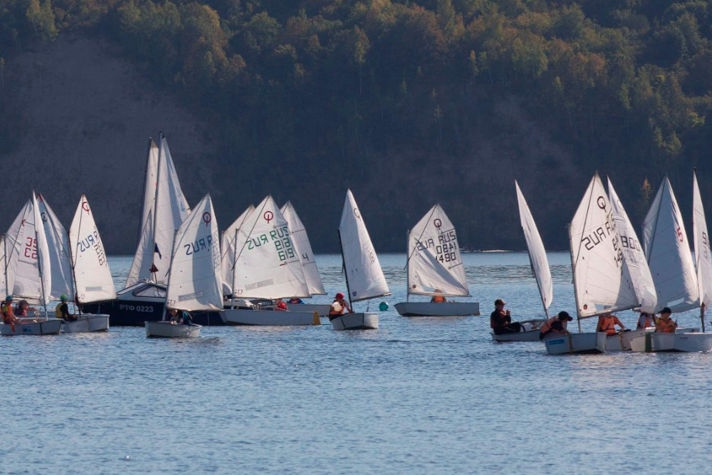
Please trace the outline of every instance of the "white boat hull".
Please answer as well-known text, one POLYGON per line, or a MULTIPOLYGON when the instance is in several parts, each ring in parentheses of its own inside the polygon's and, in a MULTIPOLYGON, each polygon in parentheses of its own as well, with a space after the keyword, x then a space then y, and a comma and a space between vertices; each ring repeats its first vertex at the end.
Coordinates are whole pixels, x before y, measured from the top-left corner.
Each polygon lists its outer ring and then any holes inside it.
POLYGON ((627 351, 631 351, 631 342, 635 339, 641 337, 643 334, 643 330, 636 330, 634 331, 627 331, 618 333, 614 335, 610 335, 606 337, 606 352, 627 351))
POLYGON ((0 334, 5 336, 18 335, 52 335, 59 334, 61 329, 62 321, 53 317, 49 319, 41 319, 15 324, 13 332, 12 326, 8 324, 0 324, 0 334))
POLYGON ((379 313, 348 313, 334 318, 330 318, 330 321, 334 330, 353 330, 378 329, 379 323, 379 313))
POLYGON ((328 316, 330 309, 330 304, 311 304, 307 303, 299 304, 289 304, 288 302, 287 306, 288 310, 292 312, 308 312, 312 313, 317 312, 319 316, 328 316))
POLYGON ((665 333, 647 332, 631 342, 631 347, 632 351, 641 352, 707 352, 712 351, 712 333, 689 332, 665 333))
POLYGON ((543 340, 546 346, 547 353, 552 355, 576 353, 604 353, 606 349, 606 334, 603 332, 595 333, 577 333, 546 338, 543 340))
POLYGON ((194 323, 188 324, 174 324, 169 321, 159 321, 155 322, 147 321, 145 322, 146 336, 152 338, 193 338, 199 336, 202 326, 194 323))
POLYGON ((540 326, 547 320, 543 319, 537 319, 535 320, 519 321, 520 325, 523 327, 524 331, 516 333, 495 334, 491 333, 493 340, 498 342, 527 341, 539 341, 540 326))
POLYGON ((224 309, 223 312, 225 323, 229 325, 249 325, 272 326, 316 325, 321 325, 318 313, 306 311, 283 311, 271 310, 249 309, 224 309))
POLYGON ((428 302, 400 302, 394 306, 400 315, 409 317, 428 316, 475 316, 480 315, 479 302, 444 302, 440 303, 428 302))
POLYGON ((109 314, 78 314, 76 321, 63 321, 61 327, 62 332, 67 333, 94 332, 108 331, 110 318, 109 314))

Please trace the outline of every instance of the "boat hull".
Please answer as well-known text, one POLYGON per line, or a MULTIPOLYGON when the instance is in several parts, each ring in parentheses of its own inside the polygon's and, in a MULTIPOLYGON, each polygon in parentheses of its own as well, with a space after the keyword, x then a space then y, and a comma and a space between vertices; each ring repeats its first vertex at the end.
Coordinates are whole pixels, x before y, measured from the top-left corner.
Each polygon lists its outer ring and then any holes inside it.
POLYGON ((299 304, 289 304, 288 302, 287 306, 288 310, 294 312, 310 312, 312 313, 317 312, 319 316, 328 316, 330 309, 330 304, 311 304, 307 303, 299 304))
POLYGON ((85 313, 76 315, 77 319, 73 321, 63 321, 61 327, 61 331, 65 333, 99 332, 104 331, 108 331, 110 324, 110 318, 108 314, 88 314, 85 313))
POLYGON ((402 302, 395 305, 396 309, 401 316, 411 317, 428 316, 475 316, 480 315, 479 302, 444 302, 440 303, 428 302, 402 302))
POLYGON ((378 329, 379 325, 379 313, 350 313, 331 318, 330 321, 334 330, 355 330, 378 329))
POLYGON ((633 331, 626 331, 617 333, 614 335, 608 335, 606 338, 606 352, 631 351, 632 341, 642 336, 643 334, 643 330, 637 330, 633 331))
POLYGON ((168 321, 163 321, 153 322, 147 321, 145 322, 146 336, 149 338, 194 338, 199 336, 202 326, 197 324, 174 324, 168 321))
POLYGON ((524 331, 516 333, 495 334, 491 333, 493 340, 499 342, 513 342, 518 341, 522 342, 533 341, 539 341, 540 326, 547 320, 543 319, 537 319, 533 320, 519 321, 520 325, 523 327, 524 331))
POLYGON ((561 354, 586 353, 604 353, 606 349, 606 334, 601 331, 596 333, 579 333, 550 337, 543 339, 548 354, 557 355, 561 354))
POLYGON ((318 313, 306 311, 284 311, 257 309, 246 309, 238 308, 236 309, 224 309, 223 312, 225 323, 231 325, 281 326, 321 325, 318 313))
POLYGON ((120 299, 118 298, 114 300, 104 301, 81 305, 84 312, 98 314, 108 314, 110 326, 144 326, 144 322, 149 321, 159 321, 163 319, 165 308, 165 300, 160 300, 152 298, 120 299))
POLYGON ((647 332, 630 342, 632 351, 641 352, 707 352, 712 351, 712 333, 691 332, 665 333, 647 332))
POLYGON ((5 336, 18 335, 55 335, 60 333, 62 322, 62 320, 51 318, 49 319, 42 319, 35 321, 26 321, 22 323, 17 323, 13 331, 11 325, 4 324, 0 324, 0 334, 5 336))

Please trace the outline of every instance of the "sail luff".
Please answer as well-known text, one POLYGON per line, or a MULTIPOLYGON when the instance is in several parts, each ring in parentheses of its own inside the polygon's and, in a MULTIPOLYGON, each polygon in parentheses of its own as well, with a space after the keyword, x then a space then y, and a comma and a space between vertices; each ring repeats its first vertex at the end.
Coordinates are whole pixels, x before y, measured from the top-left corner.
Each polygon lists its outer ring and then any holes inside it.
POLYGON ((710 249, 709 235, 704 208, 698 183, 696 174, 693 170, 693 227, 694 249, 700 307, 700 314, 702 329, 705 330, 704 317, 705 308, 708 308, 712 299, 712 253, 710 249))

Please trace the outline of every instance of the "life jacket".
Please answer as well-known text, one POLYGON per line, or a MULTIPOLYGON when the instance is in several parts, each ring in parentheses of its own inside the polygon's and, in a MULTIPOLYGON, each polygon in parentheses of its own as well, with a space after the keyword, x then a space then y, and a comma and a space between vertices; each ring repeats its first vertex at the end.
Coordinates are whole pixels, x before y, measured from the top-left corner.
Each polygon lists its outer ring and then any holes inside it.
POLYGON ((59 303, 55 308, 55 316, 58 318, 63 318, 63 314, 61 310, 62 303, 59 303))
POLYGON ((652 315, 651 314, 641 313, 641 315, 639 318, 637 327, 639 328, 637 329, 643 329, 647 327, 650 327, 655 325, 655 321, 652 315))
POLYGON ((669 318, 667 320, 660 317, 657 321, 656 331, 664 333, 674 333, 677 326, 676 322, 669 318))
POLYGON ((600 318, 599 323, 597 331, 604 332, 608 335, 615 335, 617 332, 615 328, 615 319, 611 316, 604 316, 600 318))
POLYGON ((445 302, 445 297, 441 295, 434 295, 431 300, 432 302, 437 303, 441 303, 445 302))
POLYGON ((546 334, 551 331, 553 323, 557 320, 558 320, 558 316, 548 318, 540 328, 540 333, 545 334, 546 334))

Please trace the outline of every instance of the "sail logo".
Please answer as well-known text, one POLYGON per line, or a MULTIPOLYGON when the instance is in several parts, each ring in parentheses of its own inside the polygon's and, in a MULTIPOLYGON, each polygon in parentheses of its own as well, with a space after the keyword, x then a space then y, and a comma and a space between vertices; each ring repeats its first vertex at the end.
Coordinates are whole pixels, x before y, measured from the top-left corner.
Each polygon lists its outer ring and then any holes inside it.
POLYGON ((185 254, 186 256, 190 256, 202 251, 210 249, 212 246, 212 234, 202 238, 197 239, 192 242, 184 244, 185 254))

